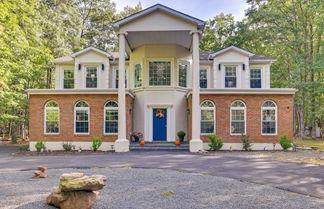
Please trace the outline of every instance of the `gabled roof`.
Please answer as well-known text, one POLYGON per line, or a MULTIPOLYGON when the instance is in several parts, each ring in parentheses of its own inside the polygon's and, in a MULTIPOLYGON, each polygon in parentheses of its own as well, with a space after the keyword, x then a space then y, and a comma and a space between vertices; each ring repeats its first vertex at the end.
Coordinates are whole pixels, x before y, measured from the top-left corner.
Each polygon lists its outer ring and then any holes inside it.
POLYGON ((70 56, 62 56, 64 57, 60 57, 53 60, 53 63, 69 63, 74 61, 74 59, 70 56))
POLYGON ((232 50, 234 50, 241 53, 246 55, 250 57, 251 56, 255 55, 255 54, 243 49, 239 48, 235 46, 231 46, 226 48, 225 48, 221 50, 215 52, 211 54, 210 53, 210 58, 213 58, 218 55, 226 52, 232 50))
POLYGON ((74 58, 75 57, 82 54, 87 52, 90 51, 94 51, 98 53, 102 54, 110 58, 112 58, 112 55, 106 52, 101 50, 94 47, 90 47, 86 48, 80 51, 74 53, 70 55, 70 56, 74 58))
POLYGON ((203 30, 205 25, 205 23, 204 21, 199 19, 183 13, 173 9, 160 4, 156 4, 148 8, 129 16, 114 23, 111 25, 115 28, 117 28, 134 20, 142 17, 152 13, 156 11, 163 11, 170 14, 193 23, 197 24, 199 30, 203 30))

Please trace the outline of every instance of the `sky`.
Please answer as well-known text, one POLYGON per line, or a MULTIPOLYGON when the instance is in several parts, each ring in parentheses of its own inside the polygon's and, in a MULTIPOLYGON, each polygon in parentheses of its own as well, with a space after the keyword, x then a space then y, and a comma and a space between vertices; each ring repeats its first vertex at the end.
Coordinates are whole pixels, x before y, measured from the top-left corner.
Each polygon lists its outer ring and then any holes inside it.
POLYGON ((222 12, 226 14, 232 13, 236 21, 244 19, 244 10, 247 9, 248 5, 245 0, 112 0, 116 2, 117 10, 120 11, 127 5, 134 6, 140 1, 142 5, 143 9, 144 9, 153 5, 159 3, 172 8, 179 11, 203 20, 207 20, 217 15, 222 12))

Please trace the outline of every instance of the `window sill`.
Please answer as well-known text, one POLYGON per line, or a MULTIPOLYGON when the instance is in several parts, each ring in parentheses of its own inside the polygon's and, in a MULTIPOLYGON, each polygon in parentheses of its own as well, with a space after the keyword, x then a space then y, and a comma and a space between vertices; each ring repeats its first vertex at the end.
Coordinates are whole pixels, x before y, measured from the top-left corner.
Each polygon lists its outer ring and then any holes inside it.
POLYGON ((75 136, 85 136, 90 135, 90 133, 74 133, 75 136))
POLYGON ((260 135, 265 136, 277 136, 278 134, 277 133, 271 134, 267 134, 263 133, 260 135))
POLYGON ((60 135, 60 133, 44 133, 44 135, 60 135))
POLYGON ((104 136, 118 136, 118 133, 104 133, 104 136))

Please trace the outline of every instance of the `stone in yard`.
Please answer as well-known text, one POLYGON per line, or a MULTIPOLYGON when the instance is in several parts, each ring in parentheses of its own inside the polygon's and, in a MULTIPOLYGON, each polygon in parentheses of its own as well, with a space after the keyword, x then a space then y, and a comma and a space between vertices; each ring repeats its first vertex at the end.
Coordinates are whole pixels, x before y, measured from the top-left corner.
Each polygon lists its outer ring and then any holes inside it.
POLYGON ((49 204, 52 205, 61 209, 91 209, 94 205, 99 194, 99 192, 95 191, 84 191, 64 192, 60 192, 56 189, 48 196, 46 201, 48 205, 49 204))
POLYGON ((37 171, 34 171, 34 177, 39 178, 46 178, 47 176, 45 173, 39 170, 35 170, 37 171))
POLYGON ((39 166, 38 165, 37 170, 44 172, 47 170, 47 167, 39 166))
POLYGON ((84 174, 80 173, 72 173, 70 174, 63 174, 60 179, 59 187, 59 191, 63 192, 74 191, 95 191, 100 190, 106 185, 107 181, 106 177, 102 175, 98 175, 86 176, 84 174))

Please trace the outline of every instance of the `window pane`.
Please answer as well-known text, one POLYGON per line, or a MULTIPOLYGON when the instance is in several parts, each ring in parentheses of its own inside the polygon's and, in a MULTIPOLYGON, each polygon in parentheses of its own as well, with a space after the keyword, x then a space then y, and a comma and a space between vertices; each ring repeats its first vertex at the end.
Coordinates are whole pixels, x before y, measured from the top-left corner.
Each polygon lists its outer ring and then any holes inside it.
POLYGON ((210 133, 214 133, 214 122, 212 121, 201 121, 201 133, 205 133, 203 134, 210 133))
POLYGON ((57 121, 46 121, 46 133, 58 133, 59 131, 59 122, 57 121))
POLYGON ((106 110, 106 120, 114 120, 118 121, 118 110, 106 110))
POLYGON ((81 101, 77 103, 76 106, 77 107, 88 107, 88 104, 86 103, 87 102, 81 101))
POLYGON ((201 120, 214 120, 214 111, 212 110, 201 110, 201 120))
POLYGON ((89 88, 97 88, 97 68, 95 67, 87 67, 86 70, 86 87, 89 88))
POLYGON ((142 69, 140 64, 136 64, 135 67, 135 87, 141 87, 142 85, 142 69))
POLYGON ((183 87, 187 87, 187 69, 188 65, 184 64, 179 64, 179 86, 183 87))
POLYGON ((235 88, 236 86, 236 67, 234 66, 226 66, 225 69, 225 87, 231 88, 235 88))
POLYGON ((169 62, 149 62, 149 85, 154 86, 167 86, 171 85, 171 63, 169 62))
POLYGON ((58 121, 59 114, 59 110, 57 109, 47 109, 46 112, 46 121, 58 121))
POLYGON ((76 122, 76 133, 88 133, 89 129, 88 131, 88 127, 89 123, 87 122, 76 122))
POLYGON ((200 69, 200 88, 207 88, 207 69, 200 69))
POLYGON ((275 110, 263 110, 263 121, 275 121, 275 110))
POLYGON ((232 110, 232 120, 240 121, 244 121, 244 110, 232 110))
POLYGON ((105 133, 118 133, 118 121, 106 121, 105 124, 105 133))
POLYGON ((276 124, 273 120, 273 122, 268 121, 266 122, 262 122, 262 133, 268 134, 272 134, 276 133, 276 124))
POLYGON ((74 71, 70 69, 66 70, 64 70, 64 88, 68 89, 73 88, 74 88, 74 71))
POLYGON ((47 107, 58 107, 58 103, 54 101, 51 101, 47 103, 46 106, 47 107))
POLYGON ((76 113, 76 121, 88 121, 88 111, 86 110, 77 110, 76 113))
POLYGON ((252 78, 257 79, 261 79, 261 69, 251 69, 250 74, 251 79, 254 79, 252 78))
MULTIPOLYGON (((115 84, 115 88, 118 88, 119 82, 119 72, 120 71, 116 70, 116 77, 115 84)), ((127 88, 127 70, 125 70, 125 88, 127 88)))
POLYGON ((231 123, 231 133, 236 134, 244 134, 245 130, 245 122, 241 122, 233 121, 231 123))

